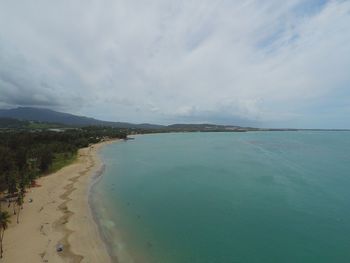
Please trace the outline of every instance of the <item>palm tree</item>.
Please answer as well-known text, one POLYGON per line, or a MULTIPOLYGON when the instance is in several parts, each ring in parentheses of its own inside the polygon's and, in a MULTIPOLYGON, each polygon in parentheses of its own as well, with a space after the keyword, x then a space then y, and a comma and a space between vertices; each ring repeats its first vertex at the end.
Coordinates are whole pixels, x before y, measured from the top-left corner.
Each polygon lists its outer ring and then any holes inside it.
POLYGON ((4 193, 0 192, 0 199, 1 197, 0 202, 0 213, 2 210, 2 206, 3 194, 4 193))
POLYGON ((8 183, 7 188, 8 186, 8 193, 10 197, 8 207, 10 207, 12 201, 13 203, 13 210, 14 214, 16 214, 15 205, 17 204, 12 200, 11 200, 17 192, 18 191, 17 187, 17 183, 16 179, 14 175, 12 175, 9 180, 8 183))
POLYGON ((17 208, 18 206, 17 215, 17 224, 19 224, 19 219, 20 211, 23 207, 23 195, 21 192, 18 196, 17 201, 16 199, 17 208))
POLYGON ((13 206, 13 214, 16 215, 16 209, 17 201, 16 200, 12 200, 13 206))
POLYGON ((13 195, 18 191, 17 186, 17 181, 15 177, 15 174, 13 174, 10 178, 7 186, 8 190, 8 194, 11 195, 13 195))
POLYGON ((8 212, 7 211, 3 211, 1 212, 0 213, 0 258, 4 257, 3 256, 3 243, 4 233, 7 228, 9 223, 10 223, 10 216, 8 212))

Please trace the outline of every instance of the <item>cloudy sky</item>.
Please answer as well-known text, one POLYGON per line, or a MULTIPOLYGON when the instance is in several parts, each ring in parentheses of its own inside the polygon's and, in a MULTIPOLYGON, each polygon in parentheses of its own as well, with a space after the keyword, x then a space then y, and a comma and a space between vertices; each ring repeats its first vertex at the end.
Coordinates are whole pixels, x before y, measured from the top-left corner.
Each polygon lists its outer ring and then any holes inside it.
POLYGON ((0 108, 9 108, 19 106, 31 106, 49 108, 114 121, 166 123, 183 122, 209 122, 258 126, 263 127, 350 128, 350 0, 208 0, 62 0, 58 1, 36 0, 0 0, 0 108))

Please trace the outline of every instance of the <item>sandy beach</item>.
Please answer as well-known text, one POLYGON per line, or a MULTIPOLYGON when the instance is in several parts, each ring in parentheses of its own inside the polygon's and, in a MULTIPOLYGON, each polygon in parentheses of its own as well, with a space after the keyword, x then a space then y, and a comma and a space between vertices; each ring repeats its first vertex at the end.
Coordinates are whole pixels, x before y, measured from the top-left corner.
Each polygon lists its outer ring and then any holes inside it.
POLYGON ((41 178, 36 182, 42 186, 29 189, 25 199, 24 208, 21 212, 20 217, 20 224, 16 224, 16 218, 12 217, 10 227, 5 231, 4 244, 4 257, 0 261, 9 263, 34 262, 102 262, 106 263, 111 261, 104 243, 101 238, 96 224, 93 219, 88 201, 88 194, 92 179, 94 174, 98 173, 103 167, 98 155, 98 151, 105 145, 112 142, 104 142, 79 150, 77 161, 53 174, 41 178), (63 244, 64 248, 63 252, 57 252, 56 249, 57 244, 63 244), (30 198, 34 201, 29 203, 30 198))

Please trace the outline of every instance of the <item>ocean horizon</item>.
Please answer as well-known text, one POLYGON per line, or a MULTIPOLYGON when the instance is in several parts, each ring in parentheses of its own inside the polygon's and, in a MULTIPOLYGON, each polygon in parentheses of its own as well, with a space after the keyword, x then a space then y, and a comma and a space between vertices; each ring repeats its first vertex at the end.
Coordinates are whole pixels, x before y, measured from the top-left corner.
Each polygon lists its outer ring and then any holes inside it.
POLYGON ((105 146, 100 153, 105 167, 102 175, 92 187, 90 195, 94 215, 111 255, 121 263, 200 263, 230 262, 265 263, 276 262, 341 263, 350 261, 350 154, 350 132, 341 132, 300 131, 296 132, 202 133, 183 133, 140 135, 129 141, 121 141, 105 146))

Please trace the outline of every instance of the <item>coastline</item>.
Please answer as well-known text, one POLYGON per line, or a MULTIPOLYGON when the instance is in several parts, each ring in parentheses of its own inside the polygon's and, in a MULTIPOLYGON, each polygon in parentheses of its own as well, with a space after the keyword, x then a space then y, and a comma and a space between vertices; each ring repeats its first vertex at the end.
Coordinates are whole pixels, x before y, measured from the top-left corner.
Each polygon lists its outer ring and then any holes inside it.
POLYGON ((98 154, 102 147, 116 141, 112 140, 93 145, 79 150, 77 160, 73 163, 50 175, 38 179, 37 183, 42 186, 28 189, 25 200, 24 208, 21 212, 20 219, 20 224, 16 224, 15 217, 11 217, 11 223, 5 233, 4 244, 4 256, 1 262, 107 262, 113 262, 94 219, 89 200, 89 193, 92 186, 104 170, 104 166, 98 154), (56 252, 57 244, 63 244, 63 252, 56 252), (33 203, 27 202, 31 198, 33 203))

